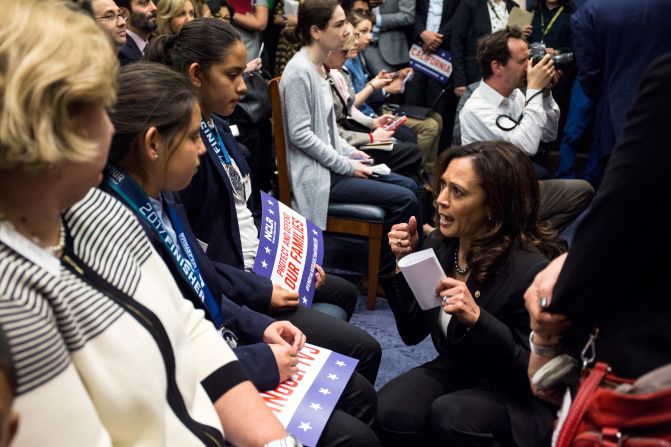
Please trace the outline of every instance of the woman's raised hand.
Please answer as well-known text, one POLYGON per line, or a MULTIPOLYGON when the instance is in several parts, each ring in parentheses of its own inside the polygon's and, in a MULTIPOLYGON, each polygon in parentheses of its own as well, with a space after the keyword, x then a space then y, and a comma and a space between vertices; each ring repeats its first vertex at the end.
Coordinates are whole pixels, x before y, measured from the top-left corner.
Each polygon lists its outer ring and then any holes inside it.
POLYGON ((388 239, 391 250, 398 261, 405 256, 416 250, 419 242, 419 236, 417 232, 417 223, 416 219, 413 215, 407 223, 394 224, 388 234, 388 239))

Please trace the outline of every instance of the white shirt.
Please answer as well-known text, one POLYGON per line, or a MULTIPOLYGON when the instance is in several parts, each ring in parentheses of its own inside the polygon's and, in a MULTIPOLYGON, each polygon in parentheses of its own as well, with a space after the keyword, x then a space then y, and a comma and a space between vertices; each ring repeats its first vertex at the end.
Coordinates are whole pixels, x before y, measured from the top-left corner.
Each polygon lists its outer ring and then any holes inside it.
POLYGON ((491 24, 492 32, 493 33, 502 29, 506 27, 508 16, 508 12, 505 1, 501 1, 497 3, 492 0, 487 0, 488 4, 488 10, 491 24))
MULTIPOLYGON (((525 97, 521 90, 516 89, 506 98, 488 85, 485 81, 481 81, 478 87, 467 101, 459 115, 461 131, 462 144, 468 144, 476 141, 491 140, 503 140, 514 144, 530 156, 535 155, 541 141, 552 141, 556 139, 560 112, 558 106, 551 95, 543 99, 542 94, 536 95, 525 107, 525 100, 535 94, 538 90, 528 89, 525 97), (523 114, 520 124, 510 131, 506 131, 499 128, 496 123, 498 115, 507 115, 517 120, 523 114)), ((498 121, 505 129, 515 124, 504 117, 498 121)))
POLYGON ((429 0, 429 6, 427 14, 426 27, 427 31, 438 32, 442 21, 443 0, 429 0))
MULTIPOLYGON (((250 175, 246 175, 243 179, 243 183, 245 187, 245 197, 240 197, 236 194, 233 194, 235 205, 240 237, 244 265, 245 271, 251 271, 254 265, 259 243, 258 230, 254 223, 253 215, 247 206, 247 201, 251 193, 250 175)), ((231 157, 231 163, 238 172, 240 171, 235 160, 231 157)))

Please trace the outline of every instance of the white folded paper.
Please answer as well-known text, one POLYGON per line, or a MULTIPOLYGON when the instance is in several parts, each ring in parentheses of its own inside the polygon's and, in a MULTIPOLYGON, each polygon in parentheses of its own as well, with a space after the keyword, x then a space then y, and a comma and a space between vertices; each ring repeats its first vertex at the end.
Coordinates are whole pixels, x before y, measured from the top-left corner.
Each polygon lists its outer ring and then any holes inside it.
POLYGON ((436 257, 434 250, 431 248, 410 254, 402 258, 398 264, 400 269, 420 306, 424 311, 439 306, 441 302, 440 298, 436 296, 435 289, 445 274, 436 257))
POLYGON ((384 163, 382 164, 375 165, 370 168, 373 173, 376 174, 384 176, 389 175, 391 172, 390 168, 384 163))

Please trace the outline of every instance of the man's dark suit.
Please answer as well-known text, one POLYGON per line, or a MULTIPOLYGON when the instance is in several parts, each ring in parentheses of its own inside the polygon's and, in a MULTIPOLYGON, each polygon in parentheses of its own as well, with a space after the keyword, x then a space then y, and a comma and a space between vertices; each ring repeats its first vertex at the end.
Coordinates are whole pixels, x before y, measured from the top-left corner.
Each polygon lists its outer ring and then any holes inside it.
POLYGON ((117 55, 121 66, 131 63, 137 62, 141 60, 143 55, 141 51, 133 39, 127 34, 126 37, 126 43, 118 49, 117 55))
MULTIPOLYGON (((514 248, 482 284, 471 273, 466 285, 481 310, 479 320, 470 330, 454 316, 450 319, 446 338, 438 321, 442 306, 425 311, 420 308, 402 274, 382 279, 388 302, 393 312, 399 333, 406 344, 417 344, 430 334, 439 357, 401 376, 382 388, 378 394, 378 422, 383 426, 389 421, 402 420, 405 427, 395 427, 401 433, 428 431, 427 420, 434 426, 444 420, 448 424, 460 424, 446 415, 435 414, 437 405, 454 393, 466 390, 485 390, 501 403, 496 410, 504 420, 510 420, 509 428, 517 446, 524 447, 543 445, 541 441, 548 435, 553 415, 547 406, 531 396, 527 375, 529 352, 529 317, 523 301, 524 292, 535 276, 549 262, 538 250, 514 248)), ((423 248, 433 248, 444 271, 449 272, 453 264, 456 240, 443 238, 434 233, 426 241, 423 248)), ((478 407, 483 419, 491 417, 487 403, 489 399, 485 398, 478 407)), ((468 408, 462 407, 458 411, 468 415, 473 413, 469 400, 468 408)), ((453 445, 467 445, 463 440, 453 445)))
POLYGON ((624 127, 626 115, 633 101, 642 72, 655 58, 671 50, 671 27, 668 22, 671 17, 671 0, 590 0, 577 10, 571 18, 573 47, 578 67, 578 78, 586 95, 597 102, 597 110, 594 137, 598 142, 602 157, 609 155, 624 127))
MULTIPOLYGON (((414 79, 406 87, 405 103, 425 107, 431 106, 436 98, 441 94, 441 90, 446 89, 440 102, 433 109, 442 116, 444 121, 439 149, 449 146, 452 137, 452 127, 449 123, 454 122, 457 100, 453 93, 453 84, 449 80, 447 85, 441 84, 416 70, 414 79)), ((452 31, 452 19, 460 0, 443 0, 441 19, 438 33, 443 35, 443 40, 440 48, 449 51, 452 31)), ((418 0, 416 7, 416 19, 414 31, 415 42, 422 43, 420 35, 427 27, 427 19, 429 11, 429 0, 418 0)))
MULTIPOLYGON (((487 0, 461 0, 454 15, 450 46, 453 63, 453 73, 452 78, 455 87, 464 87, 481 79, 480 69, 476 58, 477 42, 479 38, 492 32, 487 0)), ((517 5, 511 0, 504 0, 508 11, 517 5)))
POLYGON ((671 239, 667 233, 670 188, 669 177, 671 158, 668 141, 668 112, 671 108, 671 52, 654 62, 644 74, 622 135, 611 156, 604 179, 590 210, 576 231, 570 251, 555 287, 550 311, 566 315, 572 323, 561 343, 577 358, 593 327, 599 327, 600 331, 596 344, 597 359, 611 363, 615 373, 629 377, 636 377, 671 361, 671 302, 669 290, 669 254, 671 250, 671 239))

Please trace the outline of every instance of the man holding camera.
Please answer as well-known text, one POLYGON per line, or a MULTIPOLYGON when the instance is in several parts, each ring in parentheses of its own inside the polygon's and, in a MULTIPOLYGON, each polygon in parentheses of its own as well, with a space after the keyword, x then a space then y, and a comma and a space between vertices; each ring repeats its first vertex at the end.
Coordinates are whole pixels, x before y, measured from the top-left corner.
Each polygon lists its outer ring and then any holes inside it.
MULTIPOLYGON (((551 87, 559 80, 560 72, 555 68, 553 57, 547 53, 541 58, 539 53, 529 58, 529 49, 521 31, 516 28, 506 28, 479 39, 478 45, 478 61, 484 78, 465 104, 459 115, 462 144, 488 140, 502 140, 510 142, 531 157, 536 154, 541 141, 552 141, 556 139, 559 119, 559 109, 551 94, 551 87), (526 84, 526 95, 519 89, 526 84)), ((541 203, 540 220, 549 220, 558 231, 569 224, 589 203, 594 193, 590 184, 582 180, 542 180, 541 185, 541 203)), ((539 179, 549 178, 546 168, 533 164, 539 179)))
POLYGON ((551 56, 547 54, 534 65, 533 61, 529 56, 528 46, 520 31, 515 28, 508 28, 481 38, 478 44, 478 60, 483 77, 482 81, 465 104, 460 114, 460 121, 463 144, 485 140, 503 140, 513 143, 531 157, 536 154, 541 141, 552 141, 556 139, 559 119, 559 109, 551 94, 550 87, 558 80, 560 72, 556 70, 551 56), (519 89, 527 85, 526 95, 519 89))

